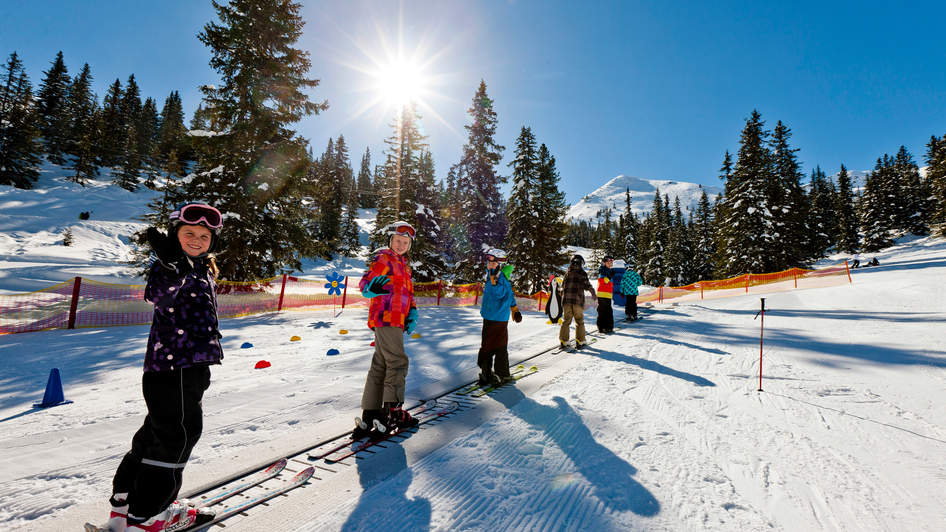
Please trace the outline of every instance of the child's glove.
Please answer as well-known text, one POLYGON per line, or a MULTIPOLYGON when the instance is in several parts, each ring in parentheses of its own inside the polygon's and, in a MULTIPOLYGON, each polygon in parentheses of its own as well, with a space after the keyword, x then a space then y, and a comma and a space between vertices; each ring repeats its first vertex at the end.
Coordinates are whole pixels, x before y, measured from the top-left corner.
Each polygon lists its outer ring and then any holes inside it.
POLYGON ((517 306, 513 306, 510 310, 511 310, 513 318, 516 323, 520 323, 522 321, 522 317, 521 313, 518 309, 517 306))
POLYGON ((173 240, 163 233, 151 226, 147 231, 148 240, 151 248, 163 267, 174 271, 181 276, 185 276, 193 270, 193 262, 186 256, 180 243, 173 240))
POLYGON ((500 269, 501 272, 507 279, 511 281, 511 275, 514 269, 514 265, 510 264, 508 264, 500 269))
POLYGON ((371 282, 366 286, 362 293, 363 297, 370 299, 381 295, 387 292, 383 288, 383 286, 389 283, 391 279, 387 276, 381 275, 373 278, 371 282))
POLYGON ((409 335, 413 332, 417 325, 418 313, 416 309, 411 309, 409 313, 405 322, 405 333, 409 335))

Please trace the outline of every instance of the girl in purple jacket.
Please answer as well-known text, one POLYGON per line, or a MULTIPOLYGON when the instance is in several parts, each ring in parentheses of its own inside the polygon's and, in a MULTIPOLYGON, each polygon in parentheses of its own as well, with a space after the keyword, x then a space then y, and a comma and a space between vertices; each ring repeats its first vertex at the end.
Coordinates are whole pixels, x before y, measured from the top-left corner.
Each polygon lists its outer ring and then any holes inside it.
POLYGON ((170 213, 167 235, 152 227, 148 229, 148 238, 152 251, 152 261, 144 299, 154 304, 154 313, 144 363, 142 390, 148 411, 142 426, 133 437, 131 449, 124 457, 113 479, 112 512, 109 522, 103 529, 112 532, 119 531, 152 532, 176 525, 184 526, 209 520, 213 516, 205 509, 199 511, 176 501, 181 486, 183 470, 202 431, 202 397, 210 382, 210 366, 221 363, 223 357, 218 326, 215 276, 217 271, 213 256, 222 226, 222 217, 218 209, 202 203, 186 203, 170 213))

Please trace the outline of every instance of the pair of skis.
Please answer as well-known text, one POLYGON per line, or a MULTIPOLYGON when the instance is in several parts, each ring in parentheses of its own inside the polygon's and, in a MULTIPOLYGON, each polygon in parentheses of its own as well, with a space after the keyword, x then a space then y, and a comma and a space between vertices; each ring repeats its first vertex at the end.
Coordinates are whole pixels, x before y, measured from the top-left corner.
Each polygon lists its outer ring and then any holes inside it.
POLYGON ((340 445, 319 454, 309 454, 309 459, 322 459, 331 464, 340 462, 382 442, 409 431, 418 426, 456 411, 460 407, 457 402, 442 404, 435 401, 429 401, 423 404, 424 409, 412 411, 411 414, 419 423, 410 427, 398 428, 378 439, 364 438, 357 440, 349 440, 340 445), (340 455, 336 454, 348 446, 352 446, 348 450, 340 455))
MULTIPOLYGON (((459 391, 454 393, 455 395, 462 396, 483 388, 484 387, 477 382, 463 388, 459 391)), ((524 365, 520 364, 511 370, 510 374, 514 376, 524 371, 525 369, 524 365)))
MULTIPOLYGON (((512 383, 522 378, 535 373, 538 371, 537 366, 531 366, 528 370, 524 370, 524 366, 520 365, 514 372, 511 372, 512 379, 512 383)), ((495 386, 489 386, 489 387, 480 389, 471 394, 474 397, 480 397, 498 388, 495 386)), ((504 384, 499 386, 499 387, 504 386, 504 384)))
MULTIPOLYGON (((184 523, 168 528, 168 531, 183 532, 208 526, 240 513, 300 486, 305 484, 314 474, 314 467, 308 467, 289 480, 276 487, 270 488, 234 504, 217 511, 211 520, 198 523, 184 523)), ((207 498, 196 502, 192 507, 197 509, 210 507, 230 498, 279 475, 287 465, 288 461, 284 458, 265 469, 247 477, 225 488, 219 492, 207 498)), ((85 523, 85 532, 109 532, 108 529, 85 523)))

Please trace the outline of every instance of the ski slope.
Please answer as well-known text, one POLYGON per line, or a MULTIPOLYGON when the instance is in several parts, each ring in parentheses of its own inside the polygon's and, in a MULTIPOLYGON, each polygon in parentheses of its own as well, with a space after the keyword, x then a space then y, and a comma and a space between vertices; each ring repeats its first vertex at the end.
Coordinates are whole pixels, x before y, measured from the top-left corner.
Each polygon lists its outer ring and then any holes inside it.
MULTIPOLYGON (((944 530, 946 521, 946 243, 942 238, 910 238, 877 255, 882 266, 852 271, 852 285, 765 294, 762 392, 759 391, 760 324, 758 295, 663 306, 583 351, 571 369, 537 387, 523 380, 517 389, 489 401, 500 413, 481 425, 447 425, 453 435, 416 462, 398 445, 354 466, 357 474, 381 470, 367 483, 333 494, 334 506, 303 520, 292 519, 292 497, 282 500, 288 531, 429 530, 433 531, 814 530, 837 531, 944 530)), ((105 521, 112 474, 145 413, 139 381, 148 330, 147 326, 52 331, 0 336, 0 531, 80 530, 77 516, 93 511, 105 521), (36 409, 52 367, 60 368, 68 405, 36 409)), ((221 324, 225 356, 204 399, 205 428, 185 475, 185 493, 216 470, 238 469, 248 453, 277 452, 276 443, 326 427, 347 427, 360 411, 360 397, 372 350, 364 310, 335 312, 290 312, 224 320, 221 324), (252 369, 259 359, 271 362, 270 369, 252 369)), ((418 331, 423 337, 405 342, 412 362, 407 381, 410 402, 420 390, 474 368, 482 322, 475 308, 421 308, 418 331)), ((510 353, 517 359, 542 350, 558 333, 541 314, 528 311, 522 324, 510 323, 510 353)))

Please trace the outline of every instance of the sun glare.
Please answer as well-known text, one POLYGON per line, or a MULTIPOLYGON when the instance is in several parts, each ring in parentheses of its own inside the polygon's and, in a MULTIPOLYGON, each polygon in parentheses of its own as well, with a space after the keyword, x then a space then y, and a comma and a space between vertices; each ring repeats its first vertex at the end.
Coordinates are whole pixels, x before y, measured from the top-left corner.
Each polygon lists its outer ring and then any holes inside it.
POLYGON ((377 88, 379 92, 389 105, 397 107, 403 106, 412 100, 417 101, 424 91, 424 79, 417 67, 409 63, 401 62, 391 64, 379 72, 377 76, 378 80, 377 88))

